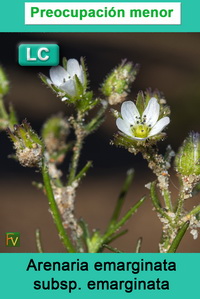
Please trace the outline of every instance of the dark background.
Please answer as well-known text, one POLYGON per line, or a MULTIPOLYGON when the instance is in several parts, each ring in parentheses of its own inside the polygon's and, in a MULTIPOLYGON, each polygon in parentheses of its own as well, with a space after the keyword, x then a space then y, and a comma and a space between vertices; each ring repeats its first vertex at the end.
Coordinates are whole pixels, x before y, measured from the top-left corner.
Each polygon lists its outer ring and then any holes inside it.
MULTIPOLYGON (((86 59, 90 76, 91 86, 98 96, 100 84, 108 72, 125 58, 141 65, 141 69, 134 84, 129 99, 133 99, 139 90, 144 90, 149 87, 153 89, 157 88, 163 92, 172 110, 171 121, 168 130, 168 139, 160 143, 161 153, 169 143, 176 151, 190 130, 199 130, 200 94, 200 34, 187 33, 147 33, 63 33, 17 34, 0 34, 1 43, 0 52, 0 62, 4 67, 11 83, 10 91, 5 100, 14 104, 20 119, 27 118, 38 133, 45 119, 61 110, 69 115, 69 108, 63 103, 48 89, 41 82, 38 76, 39 71, 47 75, 50 67, 20 67, 17 62, 17 45, 22 42, 56 42, 60 47, 61 57, 74 58, 78 59, 83 55, 86 59)), ((109 219, 126 172, 129 168, 134 167, 136 172, 134 182, 127 197, 127 202, 124 208, 123 212, 149 191, 143 186, 154 178, 139 154, 136 158, 123 149, 110 146, 110 141, 117 130, 113 117, 108 111, 106 120, 102 127, 94 134, 87 138, 81 158, 81 166, 88 160, 94 160, 94 166, 82 182, 78 190, 76 205, 76 214, 78 218, 82 216, 89 224, 91 229, 95 228, 104 229, 109 219)), ((0 200, 1 204, 0 215, 0 252, 36 252, 35 237, 35 228, 40 228, 45 252, 63 252, 64 250, 58 238, 57 233, 49 212, 47 200, 43 194, 32 186, 31 182, 35 180, 40 181, 40 175, 32 169, 24 168, 7 156, 13 152, 10 142, 4 133, 0 133, 0 200), (5 248, 4 232, 15 231, 21 233, 21 246, 17 248, 5 248)), ((156 252, 161 232, 161 226, 148 198, 138 212, 128 223, 129 233, 114 244, 120 249, 129 252, 134 250, 137 239, 142 236, 143 240, 142 252, 156 252)), ((189 231, 181 244, 179 252, 200 252, 200 239, 194 241, 189 231)), ((172 194, 176 199, 178 182, 176 176, 172 173, 171 182, 172 194)), ((191 208, 199 202, 199 197, 188 200, 187 206, 191 208)))

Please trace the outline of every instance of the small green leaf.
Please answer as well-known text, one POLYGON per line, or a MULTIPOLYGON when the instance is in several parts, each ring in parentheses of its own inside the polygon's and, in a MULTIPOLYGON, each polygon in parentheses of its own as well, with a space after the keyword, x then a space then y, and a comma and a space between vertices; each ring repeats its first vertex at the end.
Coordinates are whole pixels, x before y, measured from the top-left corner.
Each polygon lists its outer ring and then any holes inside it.
POLYGON ((77 99, 80 95, 81 98, 84 93, 84 89, 82 84, 79 79, 77 75, 75 75, 74 78, 75 78, 76 92, 77 96, 76 94, 77 99))
POLYGON ((142 241, 142 237, 140 237, 137 242, 136 246, 135 253, 140 253, 141 249, 142 241))
POLYGON ((18 119, 17 118, 16 113, 12 104, 10 104, 9 107, 9 120, 10 126, 13 126, 18 123, 18 119))
POLYGON ((81 178, 86 175, 87 171, 92 167, 92 161, 88 161, 87 163, 81 170, 75 178, 74 181, 77 180, 83 179, 81 178))
POLYGON ((83 234, 85 239, 89 239, 90 237, 89 228, 88 230, 88 225, 84 220, 82 217, 79 221, 79 223, 83 231, 83 234))
POLYGON ((119 233, 117 233, 113 235, 108 239, 106 243, 108 244, 112 242, 122 236, 128 232, 128 229, 124 230, 119 233))
POLYGON ((106 244, 103 244, 103 248, 104 247, 115 253, 123 253, 123 252, 116 248, 114 248, 106 244))
POLYGON ((42 246, 41 241, 40 230, 38 229, 37 228, 35 233, 36 239, 36 243, 37 249, 39 253, 43 253, 44 252, 42 246))
POLYGON ((131 169, 127 171, 127 175, 124 183, 120 192, 116 205, 107 230, 109 231, 110 228, 115 225, 117 221, 123 206, 127 193, 133 181, 134 175, 134 169, 131 169))
POLYGON ((102 238, 102 243, 106 243, 107 241, 110 237, 111 236, 124 225, 137 210, 142 204, 146 198, 147 197, 143 197, 133 206, 129 209, 127 213, 122 217, 120 221, 117 222, 114 226, 110 227, 110 229, 106 231, 106 232, 102 238))
POLYGON ((152 201, 153 204, 156 209, 156 210, 160 212, 161 207, 162 209, 161 204, 156 191, 156 185, 157 181, 155 181, 151 183, 150 192, 151 197, 152 201))
POLYGON ((181 227, 178 232, 171 245, 168 251, 168 253, 175 253, 180 243, 188 228, 190 223, 189 221, 186 221, 181 227))
POLYGON ((102 105, 101 107, 93 119, 87 124, 86 124, 84 128, 85 128, 86 132, 91 133, 98 129, 98 127, 102 124, 103 120, 104 122, 105 112, 108 106, 108 103, 105 101, 101 101, 101 105, 102 105))

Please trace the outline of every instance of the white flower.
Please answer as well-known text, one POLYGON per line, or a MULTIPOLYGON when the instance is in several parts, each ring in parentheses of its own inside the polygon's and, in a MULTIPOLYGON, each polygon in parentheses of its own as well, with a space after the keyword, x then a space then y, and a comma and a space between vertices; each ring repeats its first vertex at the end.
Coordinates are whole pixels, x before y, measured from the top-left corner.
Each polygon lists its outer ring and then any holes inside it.
POLYGON ((78 61, 75 59, 69 59, 67 62, 67 66, 66 71, 63 67, 59 66, 51 67, 50 72, 50 79, 48 80, 48 84, 54 84, 59 90, 63 91, 68 95, 71 97, 75 97, 77 94, 77 89, 76 84, 75 75, 77 76, 81 84, 84 85, 85 83, 85 79, 84 72, 81 65, 79 65, 78 61))
POLYGON ((117 118, 116 123, 118 129, 127 135, 137 140, 145 140, 150 137, 158 134, 168 125, 170 121, 169 117, 164 117, 158 120, 160 112, 160 106, 156 98, 151 98, 146 108, 141 116, 135 104, 131 101, 125 101, 122 105, 121 110, 121 114, 122 118, 117 118))

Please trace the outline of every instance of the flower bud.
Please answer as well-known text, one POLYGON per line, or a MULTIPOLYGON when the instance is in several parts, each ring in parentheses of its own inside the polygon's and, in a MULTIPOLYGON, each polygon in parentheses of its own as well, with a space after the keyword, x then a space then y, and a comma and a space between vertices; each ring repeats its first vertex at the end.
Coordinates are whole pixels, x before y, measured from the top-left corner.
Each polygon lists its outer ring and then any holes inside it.
POLYGON ((134 81, 138 71, 138 65, 132 66, 134 65, 130 62, 126 62, 126 60, 123 60, 121 64, 117 67, 108 75, 101 88, 102 93, 106 96, 108 97, 108 101, 110 105, 114 105, 123 102, 128 94, 130 86, 130 84, 134 81))
POLYGON ((9 128, 7 131, 10 138, 13 141, 14 147, 16 150, 16 154, 17 158, 22 166, 27 167, 40 167, 40 164, 42 159, 43 149, 43 145, 40 139, 37 134, 33 131, 30 125, 31 124, 28 124, 26 120, 24 120, 21 125, 15 125, 13 130, 12 132, 9 128))
POLYGON ((69 134, 69 124, 66 119, 61 116, 62 115, 58 115, 50 118, 46 121, 42 129, 42 136, 47 150, 50 155, 50 156, 61 151, 65 148, 66 144, 66 139, 69 134))
POLYGON ((200 175, 200 137, 199 133, 192 132, 188 135, 190 136, 184 140, 182 147, 179 150, 178 154, 176 156, 175 161, 175 165, 178 172, 182 175, 187 175, 185 176, 194 175, 200 175))
POLYGON ((7 94, 9 90, 9 82, 5 73, 2 67, 0 65, 0 94, 3 95, 7 94))

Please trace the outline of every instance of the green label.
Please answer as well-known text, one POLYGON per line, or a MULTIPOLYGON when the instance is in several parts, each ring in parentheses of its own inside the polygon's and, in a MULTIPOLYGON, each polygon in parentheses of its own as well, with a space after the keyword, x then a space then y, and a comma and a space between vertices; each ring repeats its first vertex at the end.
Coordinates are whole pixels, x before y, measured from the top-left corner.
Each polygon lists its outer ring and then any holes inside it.
POLYGON ((59 63, 59 46, 56 44, 20 44, 18 48, 18 63, 22 66, 57 66, 59 63))
POLYGON ((8 247, 19 247, 20 245, 20 233, 18 232, 7 232, 6 235, 5 245, 8 247))

